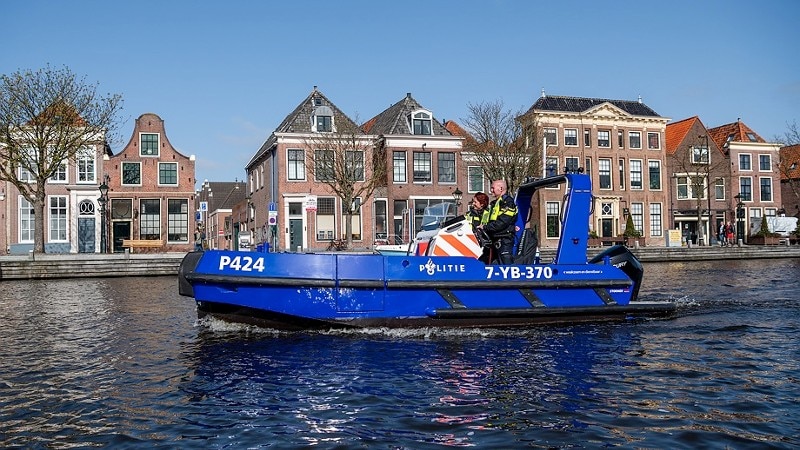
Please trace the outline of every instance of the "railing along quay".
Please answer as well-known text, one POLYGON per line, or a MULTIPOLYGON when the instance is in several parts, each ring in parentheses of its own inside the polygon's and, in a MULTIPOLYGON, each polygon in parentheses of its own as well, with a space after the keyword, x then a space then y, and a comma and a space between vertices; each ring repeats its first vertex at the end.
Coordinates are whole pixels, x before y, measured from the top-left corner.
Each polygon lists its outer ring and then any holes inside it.
MULTIPOLYGON (((0 280, 25 279, 45 279, 91 277, 150 276, 175 276, 185 253, 131 254, 118 253, 114 254, 40 254, 24 256, 0 256, 0 280)), ((800 245, 789 246, 782 246, 702 247, 643 247, 630 249, 641 262, 695 261, 742 259, 785 258, 800 258, 800 245)), ((550 262, 555 255, 556 248, 545 248, 540 251, 541 262, 550 262)), ((604 248, 590 248, 588 252, 589 258, 601 252, 604 248)))

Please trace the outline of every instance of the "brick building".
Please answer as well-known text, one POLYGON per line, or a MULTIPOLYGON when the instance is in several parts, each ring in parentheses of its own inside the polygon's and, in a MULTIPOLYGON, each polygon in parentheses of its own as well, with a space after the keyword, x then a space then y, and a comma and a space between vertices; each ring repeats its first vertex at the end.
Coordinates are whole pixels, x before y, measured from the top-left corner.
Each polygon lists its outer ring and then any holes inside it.
POLYGON ((352 157, 363 174, 363 180, 355 183, 368 182, 374 163, 386 164, 387 177, 370 198, 358 198, 355 202, 355 213, 351 219, 353 249, 371 249, 375 242, 408 242, 419 228, 422 212, 427 205, 443 202, 455 202, 453 192, 457 190, 459 182, 466 186, 466 168, 460 154, 462 137, 453 135, 435 117, 432 111, 423 107, 409 94, 359 127, 320 91, 315 88, 284 120, 255 154, 246 167, 248 208, 244 223, 239 224, 240 229, 252 232, 254 244, 268 242, 277 251, 302 249, 326 250, 334 240, 345 239, 346 219, 340 199, 326 183, 320 181, 316 167, 309 167, 313 160, 310 141, 336 133, 337 129, 358 129, 353 137, 355 146, 352 157))
POLYGON ((105 181, 110 188, 108 213, 109 229, 109 251, 122 252, 124 239, 163 241, 163 245, 154 248, 155 251, 190 251, 194 247, 193 232, 195 225, 195 156, 186 156, 176 150, 167 138, 163 121, 157 114, 147 113, 136 119, 130 140, 122 151, 105 161, 105 181))

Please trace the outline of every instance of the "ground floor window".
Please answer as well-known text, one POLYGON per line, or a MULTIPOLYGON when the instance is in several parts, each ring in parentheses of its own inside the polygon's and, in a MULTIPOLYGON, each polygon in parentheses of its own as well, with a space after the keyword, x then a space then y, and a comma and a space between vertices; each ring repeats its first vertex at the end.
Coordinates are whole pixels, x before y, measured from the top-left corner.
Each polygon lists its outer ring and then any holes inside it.
POLYGON ((660 236, 663 234, 662 215, 662 208, 660 203, 651 203, 650 206, 650 236, 660 236))
POLYGON ((67 242, 67 196, 51 196, 49 199, 49 242, 67 242))
POLYGON ((189 224, 188 199, 168 199, 168 241, 173 242, 188 242, 189 236, 189 224))
POLYGON ((34 228, 35 226, 33 205, 28 200, 21 196, 19 198, 19 243, 26 243, 33 242, 34 238, 34 228))
POLYGON ((160 239, 160 199, 142 199, 140 202, 140 239, 149 239, 156 240, 160 239))

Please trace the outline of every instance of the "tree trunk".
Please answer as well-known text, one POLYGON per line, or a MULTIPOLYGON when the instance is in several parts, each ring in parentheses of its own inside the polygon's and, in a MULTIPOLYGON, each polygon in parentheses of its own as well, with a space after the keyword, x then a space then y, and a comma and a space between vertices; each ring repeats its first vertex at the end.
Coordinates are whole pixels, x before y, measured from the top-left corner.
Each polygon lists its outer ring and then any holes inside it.
POLYGON ((44 189, 36 189, 35 196, 35 201, 33 202, 34 212, 34 253, 44 253, 44 244, 46 241, 47 232, 45 219, 46 203, 46 197, 44 189))
POLYGON ((345 216, 346 217, 345 230, 346 235, 345 236, 347 248, 350 249, 352 246, 352 221, 353 211, 348 210, 345 216))

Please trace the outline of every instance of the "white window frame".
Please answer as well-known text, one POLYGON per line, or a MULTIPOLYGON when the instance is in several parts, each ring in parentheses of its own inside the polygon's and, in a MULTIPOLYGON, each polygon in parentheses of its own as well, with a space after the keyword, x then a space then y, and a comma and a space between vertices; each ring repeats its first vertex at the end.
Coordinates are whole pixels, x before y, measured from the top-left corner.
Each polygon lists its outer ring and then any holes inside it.
POLYGON ((612 160, 609 158, 598 158, 598 185, 599 189, 604 190, 609 190, 613 189, 614 184, 613 183, 612 160), (609 182, 607 187, 603 187, 602 182, 603 172, 606 172, 608 177, 609 182), (603 168, 605 164, 606 168, 603 168))
POLYGON ((410 130, 413 135, 424 135, 428 136, 433 135, 433 115, 430 111, 424 110, 416 110, 411 113, 409 117, 409 124, 410 130), (419 128, 417 125, 419 122, 419 128))
POLYGON ((611 131, 606 129, 602 129, 597 131, 597 144, 598 148, 611 148, 611 131))
POLYGON ((180 178, 179 171, 178 162, 158 162, 158 186, 178 186, 180 178), (175 178, 175 183, 162 183, 161 170, 162 166, 170 166, 174 166, 175 178))
POLYGON ((691 163, 698 165, 706 165, 710 164, 710 155, 709 148, 707 147, 691 146, 691 163))
POLYGON ((557 129, 552 127, 546 127, 543 131, 543 136, 545 140, 545 144, 548 146, 558 146, 558 136, 557 129))
POLYGON ((740 153, 738 156, 738 163, 739 171, 746 172, 753 172, 752 155, 747 153, 740 153), (743 168, 743 163, 746 159, 748 166, 749 164, 749 168, 743 168))
POLYGON ((144 157, 160 157, 160 149, 161 145, 160 138, 160 133, 144 132, 139 132, 139 156, 144 157), (156 136, 156 146, 154 154, 147 154, 143 153, 143 143, 142 139, 145 135, 149 136, 152 135, 156 136))
POLYGON ((564 143, 566 147, 578 147, 579 143, 578 138, 578 128, 564 128, 564 143), (571 144, 570 141, 575 141, 571 144))
POLYGON ((631 190, 644 190, 643 177, 643 161, 638 159, 630 159, 629 162, 629 178, 630 176, 629 184, 631 190), (638 186, 635 185, 638 180, 638 186))
POLYGON ((660 150, 661 148, 661 144, 660 133, 658 132, 647 132, 648 149, 653 150, 660 150), (655 137, 655 145, 651 145, 651 137, 655 137))
POLYGON ((765 202, 772 202, 774 198, 774 184, 771 177, 759 177, 759 197, 760 201, 765 202), (766 180, 770 181, 769 182, 769 198, 765 200, 763 189, 764 184, 762 183, 766 180))
POLYGON ((122 161, 120 165, 120 176, 121 186, 142 186, 143 179, 142 172, 142 163, 139 161, 122 161), (139 178, 139 183, 126 183, 124 175, 125 173, 125 167, 128 165, 133 165, 138 166, 139 178))
POLYGON ((404 183, 404 184, 408 182, 407 171, 407 151, 393 151, 392 158, 392 164, 393 168, 392 175, 394 183, 404 183), (401 155, 402 153, 402 158, 398 158, 397 156, 401 155))
POLYGON ((97 168, 96 153, 94 149, 89 147, 84 147, 77 152, 75 160, 76 162, 76 184, 94 184, 97 180, 97 168))
POLYGON ((305 153, 305 150, 300 148, 286 148, 286 159, 287 181, 306 181, 305 153), (297 154, 299 153, 300 159, 290 159, 290 155, 297 154))
POLYGON ((759 161, 759 166, 758 170, 761 172, 772 172, 772 170, 771 155, 765 154, 761 154, 757 156, 759 161), (766 158, 768 163, 767 165, 768 169, 762 169, 762 158, 766 158))
POLYGON ((18 197, 18 211, 19 215, 18 220, 18 243, 30 243, 34 242, 35 224, 35 212, 32 204, 24 196, 20 195, 18 197))
POLYGON ((482 192, 485 187, 485 179, 483 169, 479 166, 468 166, 467 170, 468 176, 468 186, 467 193, 473 193, 482 192))
POLYGON ((628 140, 630 149, 642 149, 642 140, 640 131, 628 131, 628 140), (634 137, 637 140, 634 143, 634 137))
POLYGON ((50 195, 47 200, 47 213, 48 219, 47 224, 48 234, 48 242, 62 243, 69 241, 69 232, 68 197, 64 195, 50 195), (64 203, 54 207, 52 203, 55 200, 60 203, 64 203), (57 210, 54 215, 54 208, 57 210), (54 237, 54 233, 58 234, 54 237))

